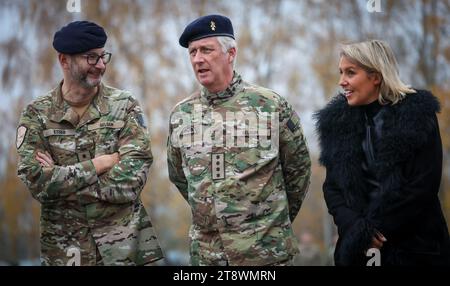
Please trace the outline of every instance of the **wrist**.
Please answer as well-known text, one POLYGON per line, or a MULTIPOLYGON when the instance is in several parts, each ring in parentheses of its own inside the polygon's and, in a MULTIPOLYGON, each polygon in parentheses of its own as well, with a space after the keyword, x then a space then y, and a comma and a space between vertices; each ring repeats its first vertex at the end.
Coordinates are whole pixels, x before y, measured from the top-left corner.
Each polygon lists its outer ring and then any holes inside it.
POLYGON ((95 170, 98 175, 102 174, 105 170, 105 167, 102 160, 101 161, 101 157, 97 157, 93 159, 92 158, 92 162, 95 168, 95 170))

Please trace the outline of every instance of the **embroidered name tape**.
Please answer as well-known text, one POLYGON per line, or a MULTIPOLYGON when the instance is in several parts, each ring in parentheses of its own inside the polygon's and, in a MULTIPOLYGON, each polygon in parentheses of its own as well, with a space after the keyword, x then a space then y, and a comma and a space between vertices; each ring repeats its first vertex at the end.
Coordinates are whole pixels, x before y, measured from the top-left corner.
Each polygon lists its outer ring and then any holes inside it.
POLYGON ((125 124, 124 121, 120 120, 116 121, 109 121, 97 122, 88 126, 88 130, 93 130, 103 128, 108 128, 119 129, 123 127, 124 127, 125 124))
POLYGON ((55 136, 72 136, 76 134, 75 129, 48 129, 43 131, 44 137, 55 136))

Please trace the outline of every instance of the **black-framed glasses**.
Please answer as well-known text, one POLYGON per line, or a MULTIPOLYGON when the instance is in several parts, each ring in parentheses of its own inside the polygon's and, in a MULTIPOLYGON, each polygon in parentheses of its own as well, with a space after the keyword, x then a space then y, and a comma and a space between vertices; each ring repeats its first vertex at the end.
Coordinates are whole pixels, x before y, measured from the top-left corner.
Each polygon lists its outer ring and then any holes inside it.
POLYGON ((110 62, 112 55, 111 53, 107 52, 104 53, 100 55, 93 53, 92 53, 81 55, 87 59, 87 63, 90 65, 95 66, 101 58, 104 65, 108 64, 110 62))

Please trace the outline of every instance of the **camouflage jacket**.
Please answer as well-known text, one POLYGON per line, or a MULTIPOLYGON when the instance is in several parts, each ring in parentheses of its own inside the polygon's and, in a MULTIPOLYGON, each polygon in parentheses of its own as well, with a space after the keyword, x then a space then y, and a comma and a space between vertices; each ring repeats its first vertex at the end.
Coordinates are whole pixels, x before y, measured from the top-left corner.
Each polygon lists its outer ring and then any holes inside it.
POLYGON ((162 253, 148 215, 140 199, 140 194, 146 182, 149 168, 153 160, 149 137, 143 122, 143 113, 138 103, 130 93, 101 84, 98 94, 80 119, 76 112, 62 99, 61 84, 46 95, 37 99, 25 108, 20 118, 16 143, 19 156, 18 175, 27 186, 33 197, 41 203, 41 260, 43 265, 64 265, 71 264, 92 265, 98 264, 111 265, 142 265, 161 258, 162 253), (120 152, 120 162, 107 172, 98 177, 91 159, 101 154, 110 154, 115 152, 120 152), (52 167, 42 167, 35 158, 37 151, 48 151, 56 164, 52 167))
POLYGON ((218 94, 211 94, 204 88, 178 104, 174 109, 170 118, 170 133, 168 141, 168 166, 170 179, 176 186, 191 206, 193 221, 190 231, 191 245, 191 265, 220 265, 224 261, 230 265, 268 265, 286 260, 298 252, 298 246, 291 225, 299 210, 308 188, 310 175, 310 157, 298 116, 285 99, 270 90, 243 82, 240 76, 235 73, 232 83, 227 90, 218 94))

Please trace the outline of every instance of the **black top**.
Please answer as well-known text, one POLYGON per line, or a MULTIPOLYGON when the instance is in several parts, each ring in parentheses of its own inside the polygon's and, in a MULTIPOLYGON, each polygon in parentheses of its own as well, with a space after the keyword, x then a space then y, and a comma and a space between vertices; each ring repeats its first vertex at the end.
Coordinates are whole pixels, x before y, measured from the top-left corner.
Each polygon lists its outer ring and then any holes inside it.
POLYGON ((362 146, 364 154, 365 155, 361 163, 364 178, 367 184, 367 189, 363 191, 367 200, 370 201, 374 200, 379 194, 380 184, 376 176, 374 168, 374 163, 376 159, 376 152, 375 147, 381 136, 382 119, 379 115, 382 107, 377 100, 367 105, 363 106, 365 122, 365 136, 362 142, 362 146))

